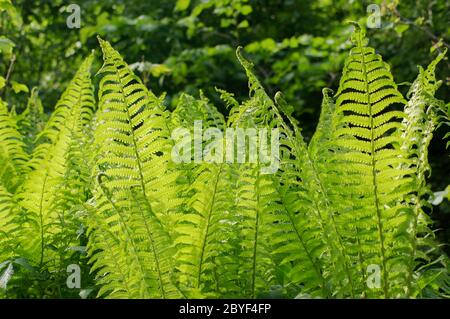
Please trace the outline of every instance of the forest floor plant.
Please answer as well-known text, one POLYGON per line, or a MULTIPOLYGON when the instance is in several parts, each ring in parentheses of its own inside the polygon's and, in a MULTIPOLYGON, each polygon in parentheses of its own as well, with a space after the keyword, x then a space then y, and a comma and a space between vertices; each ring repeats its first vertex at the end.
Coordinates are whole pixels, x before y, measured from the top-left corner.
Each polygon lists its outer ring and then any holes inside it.
POLYGON ((90 71, 94 54, 85 60, 47 120, 35 90, 24 113, 17 115, 0 101, 0 296, 7 298, 64 298, 68 297, 131 298, 316 298, 422 298, 450 296, 449 261, 436 240, 430 217, 428 148, 435 128, 448 120, 448 106, 433 97, 441 82, 435 79, 435 68, 445 53, 440 54, 427 68, 421 68, 405 99, 398 90, 388 66, 368 43, 364 30, 356 24, 352 39, 354 46, 346 60, 338 92, 324 89, 320 118, 316 131, 309 143, 305 140, 288 104, 279 92, 271 100, 253 72, 253 66, 237 49, 237 56, 249 79, 250 98, 240 103, 227 91, 216 89, 231 110, 226 119, 201 92, 199 99, 183 93, 173 112, 164 107, 164 99, 150 92, 109 43, 99 38, 104 64, 96 74, 101 78, 96 102, 90 71), (197 146, 207 156, 215 147, 226 149, 226 135, 216 135, 213 148, 203 139, 197 145, 178 139, 187 134, 196 134, 194 127, 200 120, 203 128, 224 132, 228 129, 278 130, 279 138, 268 141, 267 148, 279 142, 278 169, 264 172, 265 162, 259 157, 252 161, 234 160, 209 160, 195 160, 197 146), (186 161, 175 161, 171 153, 178 142, 189 155, 186 161), (68 269, 79 270, 79 285, 68 285, 68 269), (185 134, 173 134, 181 128, 185 134))

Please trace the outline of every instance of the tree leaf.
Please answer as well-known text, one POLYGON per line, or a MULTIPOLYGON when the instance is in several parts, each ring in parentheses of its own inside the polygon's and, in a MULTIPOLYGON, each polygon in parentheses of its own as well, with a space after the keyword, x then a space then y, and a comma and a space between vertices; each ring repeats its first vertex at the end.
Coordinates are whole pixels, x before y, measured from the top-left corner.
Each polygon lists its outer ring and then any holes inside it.
POLYGON ((178 0, 175 7, 175 11, 184 11, 188 8, 190 4, 190 0, 178 0))
POLYGON ((15 81, 11 81, 11 85, 14 92, 17 94, 21 92, 23 92, 28 93, 29 91, 28 87, 25 84, 19 83, 15 81))
POLYGON ((8 55, 12 53, 12 50, 15 45, 11 40, 5 37, 1 36, 0 39, 0 52, 4 52, 3 53, 8 55))

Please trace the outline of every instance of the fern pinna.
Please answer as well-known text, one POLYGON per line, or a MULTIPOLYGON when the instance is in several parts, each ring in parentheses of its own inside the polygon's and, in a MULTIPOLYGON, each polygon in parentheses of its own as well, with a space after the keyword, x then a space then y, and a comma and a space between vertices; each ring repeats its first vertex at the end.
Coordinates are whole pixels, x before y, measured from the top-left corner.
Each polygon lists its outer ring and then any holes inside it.
POLYGON ((448 258, 435 239, 428 201, 430 194, 427 178, 429 173, 428 150, 435 129, 448 122, 447 105, 433 96, 441 83, 435 79, 435 68, 445 53, 441 54, 425 69, 421 68, 405 99, 399 91, 388 66, 368 43, 364 30, 357 24, 351 39, 354 45, 346 61, 337 93, 324 89, 319 122, 315 133, 309 142, 304 138, 290 106, 279 91, 273 99, 267 94, 239 47, 237 56, 249 80, 249 98, 240 102, 231 93, 216 89, 229 110, 225 118, 200 91, 200 99, 184 93, 179 96, 173 111, 165 106, 164 97, 157 97, 144 85, 107 41, 99 39, 104 64, 96 74, 100 79, 96 103, 90 72, 93 56, 87 57, 47 121, 37 95, 33 89, 26 111, 18 115, 10 112, 4 102, 0 102, 0 243, 0 293, 6 297, 30 296, 35 297, 62 296, 66 267, 73 262, 81 266, 87 287, 79 292, 81 296, 112 298, 254 298, 281 297, 362 298, 449 297, 448 258), (255 157, 248 141, 268 144, 255 157), (240 145, 236 135, 239 130, 247 134, 240 145), (278 150, 270 162, 267 151, 278 150), (278 139, 271 139, 269 132, 278 133, 278 139), (192 137, 201 137, 201 143, 192 142, 192 137), (205 134, 197 132, 199 122, 205 134), (264 132, 256 137, 250 133, 264 132))

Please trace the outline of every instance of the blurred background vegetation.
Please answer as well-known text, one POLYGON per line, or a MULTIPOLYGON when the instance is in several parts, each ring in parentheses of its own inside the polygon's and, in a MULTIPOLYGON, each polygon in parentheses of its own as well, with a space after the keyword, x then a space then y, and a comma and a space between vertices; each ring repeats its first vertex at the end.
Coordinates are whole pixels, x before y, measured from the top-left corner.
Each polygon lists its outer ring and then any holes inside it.
MULTIPOLYGON (((450 0, 363 1, 343 0, 145 0, 0 0, 0 83, 0 95, 18 114, 25 109, 32 88, 36 87, 45 112, 50 112, 84 57, 93 49, 99 51, 96 34, 111 42, 155 94, 167 94, 167 107, 172 108, 183 91, 198 97, 200 89, 226 114, 226 107, 219 99, 215 87, 234 93, 239 100, 248 95, 247 80, 235 57, 236 46, 243 46, 248 56, 256 65, 256 71, 271 96, 281 90, 293 106, 306 138, 312 135, 319 115, 322 87, 337 88, 342 67, 350 45, 349 38, 352 28, 346 21, 353 20, 364 24, 371 12, 366 12, 369 4, 378 4, 381 15, 381 27, 367 30, 371 43, 391 66, 394 77, 404 94, 417 74, 417 65, 426 65, 450 43, 450 0), (67 27, 66 20, 72 14, 66 10, 70 4, 78 4, 81 10, 81 27, 72 29, 67 27)), ((434 191, 443 191, 450 182, 450 159, 442 139, 448 129, 443 127, 437 131, 431 147, 430 159, 432 164, 431 182, 434 191)), ((440 239, 448 244, 450 240, 450 207, 447 199, 433 209, 432 216, 440 239)), ((437 95, 446 102, 450 102, 450 63, 448 59, 439 66, 438 77, 444 82, 437 95)))

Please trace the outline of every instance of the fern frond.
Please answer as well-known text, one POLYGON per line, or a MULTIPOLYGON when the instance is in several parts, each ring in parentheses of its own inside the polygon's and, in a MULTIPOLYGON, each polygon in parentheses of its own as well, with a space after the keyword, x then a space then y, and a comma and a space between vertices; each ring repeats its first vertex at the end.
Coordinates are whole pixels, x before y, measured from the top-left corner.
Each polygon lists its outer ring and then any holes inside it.
MULTIPOLYGON (((181 216, 177 228, 178 236, 176 240, 179 251, 177 260, 180 284, 195 296, 218 296, 222 295, 231 297, 246 296, 253 298, 268 292, 268 288, 275 282, 275 269, 271 258, 266 225, 269 213, 273 208, 273 189, 268 190, 267 183, 271 181, 259 177, 260 164, 234 164, 225 162, 220 164, 204 163, 195 168, 195 180, 191 187, 193 194, 189 204, 191 211, 181 216)), ((253 106, 255 111, 257 100, 253 99, 242 106, 236 105, 231 111, 233 115, 229 121, 230 126, 237 128, 255 127, 249 114, 243 114, 240 109, 253 106)))
POLYGON ((427 183, 427 175, 431 170, 428 160, 428 149, 438 122, 439 101, 433 97, 440 84, 435 77, 435 69, 438 62, 442 60, 446 52, 442 52, 425 70, 419 66, 419 75, 412 85, 408 93, 409 100, 405 108, 405 117, 402 123, 401 135, 403 142, 401 147, 408 155, 411 160, 410 166, 414 171, 413 176, 414 180, 413 185, 414 190, 409 199, 413 212, 413 220, 410 227, 411 237, 411 257, 408 276, 407 295, 415 297, 423 293, 422 289, 428 289, 433 286, 429 280, 428 286, 421 285, 423 278, 429 277, 427 271, 436 274, 440 263, 441 276, 434 276, 435 280, 440 280, 444 277, 448 277, 447 265, 448 261, 446 258, 440 262, 435 262, 435 258, 442 259, 443 254, 437 243, 433 241, 434 235, 429 228, 431 222, 424 210, 429 206, 427 198, 431 192, 427 183), (430 267, 422 264, 425 259, 430 267), (416 272, 420 264, 421 272, 416 272))
MULTIPOLYGON (((319 122, 318 134, 314 136, 310 146, 307 146, 295 121, 288 113, 283 112, 293 130, 285 128, 286 138, 286 161, 291 166, 289 174, 295 176, 298 183, 292 190, 300 199, 295 208, 300 216, 304 216, 308 227, 314 227, 316 235, 320 235, 311 242, 312 247, 323 247, 321 251, 313 250, 320 254, 320 262, 315 266, 321 268, 323 286, 320 293, 325 296, 330 291, 337 297, 349 296, 354 297, 356 293, 356 279, 359 269, 353 265, 350 254, 344 244, 344 240, 341 229, 336 217, 336 208, 334 202, 335 198, 328 184, 328 175, 330 171, 330 167, 332 136, 334 132, 334 124, 338 115, 328 113, 334 109, 333 102, 326 89, 324 93, 323 106, 321 121, 332 125, 326 126, 319 122)), ((281 110, 289 108, 278 92, 275 98, 281 110)))
MULTIPOLYGON (((328 261, 329 253, 323 238, 325 226, 320 212, 310 208, 317 194, 308 194, 305 182, 313 180, 303 174, 309 170, 303 170, 305 161, 308 156, 307 148, 296 125, 296 121, 291 118, 290 112, 291 108, 277 94, 276 99, 279 103, 281 113, 268 96, 253 72, 251 63, 245 60, 238 50, 238 57, 249 78, 249 85, 252 99, 237 110, 231 110, 230 122, 234 125, 277 128, 281 131, 281 164, 279 172, 273 176, 256 176, 254 182, 255 192, 258 204, 264 202, 263 207, 257 214, 258 228, 265 229, 263 233, 271 238, 276 238, 270 246, 263 244, 264 250, 259 252, 260 258, 266 258, 266 273, 270 274, 270 264, 275 261, 282 268, 286 268, 290 282, 284 285, 298 285, 304 287, 302 291, 316 296, 322 294, 327 295, 326 275, 323 271, 323 267, 328 261), (271 252, 271 258, 267 256, 267 251, 271 252), (284 121, 288 117, 288 123, 284 121)), ((278 278, 275 282, 280 282, 278 278)))
POLYGON ((334 121, 337 121, 334 117, 335 105, 334 101, 331 95, 332 91, 328 89, 323 89, 323 98, 321 106, 321 111, 318 124, 316 128, 315 132, 308 146, 308 150, 310 154, 313 161, 318 161, 321 159, 326 159, 329 155, 321 152, 326 152, 333 134, 334 121))
POLYGON ((33 88, 29 97, 26 109, 19 115, 17 117, 17 121, 19 128, 19 130, 24 138, 27 147, 27 151, 30 155, 36 145, 36 140, 37 136, 41 133, 45 126, 46 117, 42 103, 39 97, 37 88, 33 88))
POLYGON ((28 170, 26 164, 28 157, 25 150, 25 144, 21 135, 18 130, 17 124, 14 118, 8 112, 6 104, 0 99, 0 181, 9 191, 14 192, 15 190, 23 180, 23 176, 28 170))
POLYGON ((133 188, 128 191, 129 202, 118 202, 105 186, 104 175, 100 175, 98 181, 103 197, 99 199, 96 207, 103 215, 94 212, 93 218, 98 220, 93 226, 98 227, 93 229, 91 235, 94 239, 88 248, 91 253, 94 264, 92 270, 98 270, 97 278, 102 286, 99 292, 99 296, 105 296, 109 298, 172 298, 177 297, 178 293, 173 284, 171 276, 173 251, 170 237, 150 207, 148 201, 140 190, 133 188), (110 258, 98 259, 111 251, 116 259, 113 264, 107 264, 110 258), (120 282, 115 282, 115 278, 120 278, 120 282), (99 220, 100 215, 104 220, 99 220), (101 247, 102 251, 98 251, 101 247))
POLYGON ((227 262, 233 252, 233 226, 236 221, 233 192, 233 172, 228 164, 206 163, 195 168, 195 179, 190 189, 193 194, 187 204, 192 210, 180 216, 176 228, 177 236, 175 241, 177 245, 178 251, 176 256, 178 273, 177 278, 180 284, 180 288, 187 291, 186 295, 191 297, 195 296, 200 297, 216 297, 221 295, 230 296, 235 289, 236 284, 233 280, 233 271, 237 274, 237 267, 230 268, 227 262))
POLYGON ((0 241, 1 245, 0 254, 0 264, 8 260, 14 256, 14 238, 13 236, 16 230, 17 226, 13 222, 13 216, 14 216, 12 212, 15 205, 13 200, 13 196, 4 186, 0 184, 0 241))
POLYGON ((30 163, 32 170, 27 176, 26 180, 15 196, 19 206, 18 210, 15 214, 16 223, 21 225, 20 234, 20 240, 21 246, 18 253, 40 267, 46 265, 51 269, 58 268, 59 259, 55 259, 55 250, 69 248, 65 245, 73 244, 76 237, 75 233, 68 230, 75 225, 69 226, 71 203, 78 196, 78 205, 86 199, 83 188, 75 188, 80 182, 78 174, 72 174, 72 179, 67 178, 70 171, 69 162, 79 156, 73 151, 83 133, 83 127, 88 123, 94 107, 93 91, 90 76, 90 67, 94 56, 90 55, 81 66, 58 103, 55 111, 41 135, 46 137, 46 141, 38 146, 30 163), (67 236, 65 240, 61 240, 61 236, 67 236), (69 185, 74 188, 69 190, 69 185))
POLYGON ((174 128, 181 127, 192 129, 195 121, 202 121, 202 125, 204 129, 211 127, 215 127, 220 129, 224 129, 225 121, 224 116, 219 112, 215 106, 211 104, 209 100, 200 92, 201 96, 198 100, 191 96, 185 93, 181 94, 177 105, 175 109, 171 114, 171 120, 174 128))
MULTIPOLYGON (((157 215, 166 213, 179 204, 177 197, 178 190, 175 183, 178 174, 172 166, 171 153, 172 142, 170 138, 170 124, 169 115, 160 100, 145 88, 139 79, 134 75, 118 53, 106 42, 100 39, 101 46, 104 53, 104 64, 98 73, 103 75, 100 88, 100 101, 98 118, 99 124, 96 130, 96 144, 100 146, 100 152, 103 157, 98 164, 100 168, 111 165, 105 173, 111 178, 128 179, 125 185, 117 185, 118 190, 126 185, 133 186, 139 185, 151 202, 157 215), (130 157, 135 166, 130 165, 130 157), (129 171, 131 178, 126 177, 129 171), (121 162, 115 163, 116 158, 121 162), (137 171, 132 172, 135 167, 137 171)), ((115 192, 116 185, 110 191, 115 192)))
POLYGON ((95 211, 95 220, 103 226, 90 225, 90 234, 96 238, 108 238, 107 242, 116 243, 111 249, 126 259, 132 259, 132 264, 126 272, 126 282, 116 283, 113 279, 120 275, 101 259, 105 246, 98 241, 94 242, 99 245, 90 245, 91 261, 95 268, 111 270, 98 276, 105 287, 101 290, 111 297, 115 297, 115 291, 123 292, 124 287, 120 285, 126 283, 130 290, 126 289, 130 296, 166 298, 176 297, 178 293, 172 282, 173 255, 170 251, 171 239, 163 226, 167 221, 171 207, 176 207, 181 200, 177 198, 178 189, 176 183, 178 172, 171 168, 170 150, 171 145, 168 115, 161 103, 141 82, 132 72, 117 52, 105 41, 98 39, 103 51, 104 63, 99 73, 103 75, 100 83, 99 96, 100 103, 97 117, 98 125, 94 134, 99 153, 97 162, 99 181, 94 189, 95 211), (130 202, 130 192, 135 200, 130 202), (107 234, 103 231, 107 229, 111 230, 107 234), (123 245, 124 241, 130 244, 123 245))
POLYGON ((364 30, 357 25, 352 38, 355 45, 346 61, 336 100, 336 114, 340 117, 333 135, 334 157, 329 178, 330 189, 335 189, 331 196, 336 197, 337 219, 344 236, 347 249, 351 252, 353 261, 361 271, 362 280, 367 277, 366 270, 371 265, 375 265, 381 269, 381 289, 369 289, 364 283, 359 288, 363 296, 376 296, 393 297, 405 295, 402 290, 406 283, 408 259, 406 252, 409 248, 407 228, 411 220, 410 210, 405 204, 405 198, 411 191, 411 175, 414 171, 407 167, 399 168, 400 163, 407 166, 409 162, 400 148, 401 140, 398 135, 399 125, 396 118, 404 119, 404 113, 394 108, 396 104, 402 106, 405 102, 390 74, 389 67, 367 44, 364 30))

